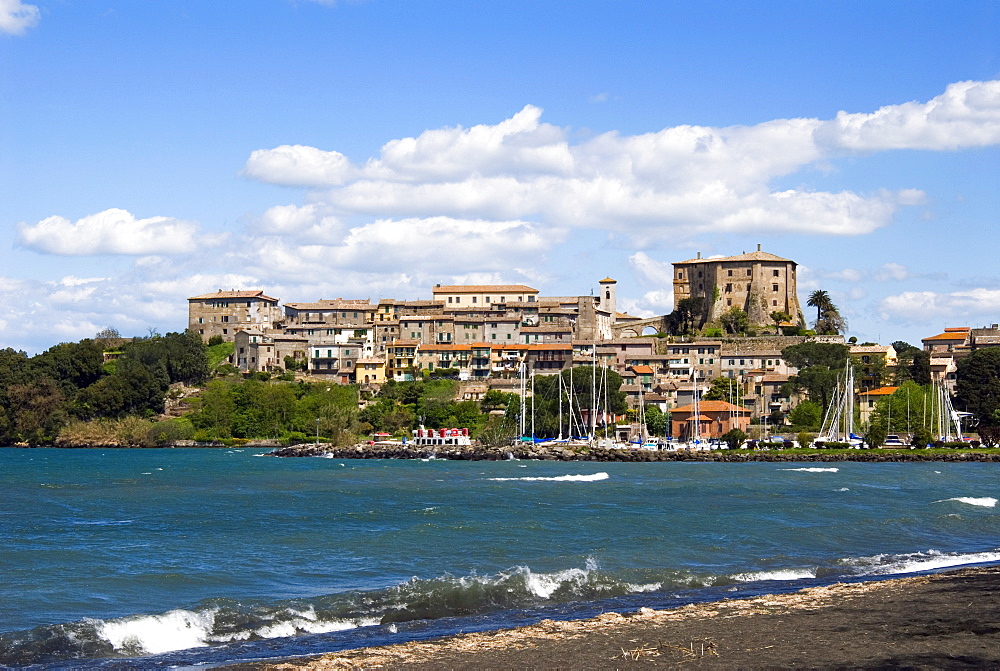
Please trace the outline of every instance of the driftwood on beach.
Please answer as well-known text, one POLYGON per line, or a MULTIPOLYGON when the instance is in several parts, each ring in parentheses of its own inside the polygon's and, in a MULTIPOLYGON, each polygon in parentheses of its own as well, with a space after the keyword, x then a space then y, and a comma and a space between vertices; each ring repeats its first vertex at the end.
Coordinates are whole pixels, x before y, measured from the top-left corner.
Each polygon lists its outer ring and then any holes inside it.
POLYGON ((932 461, 977 462, 1000 462, 1000 454, 957 450, 946 453, 919 450, 905 451, 876 450, 789 452, 777 450, 763 450, 750 452, 725 450, 699 451, 688 450, 664 451, 629 449, 610 449, 601 447, 577 448, 526 444, 503 447, 465 446, 421 446, 390 443, 373 443, 338 447, 322 444, 303 444, 279 448, 269 454, 282 457, 325 457, 347 459, 439 459, 473 461, 497 461, 514 459, 556 461, 633 462, 695 461, 704 462, 752 462, 756 461, 789 462, 813 461, 818 462, 856 461, 867 462, 927 462, 932 461))

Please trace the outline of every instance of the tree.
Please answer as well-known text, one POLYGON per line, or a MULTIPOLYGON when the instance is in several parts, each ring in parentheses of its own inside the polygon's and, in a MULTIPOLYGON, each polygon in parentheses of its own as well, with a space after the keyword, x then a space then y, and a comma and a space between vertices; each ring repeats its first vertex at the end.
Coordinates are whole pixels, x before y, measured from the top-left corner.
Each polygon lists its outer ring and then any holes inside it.
POLYGON ((822 420, 823 410, 819 403, 808 400, 804 400, 797 405, 789 414, 789 419, 794 426, 799 427, 818 428, 822 420))
POLYGON ((665 436, 667 432, 668 415, 663 412, 658 405, 652 404, 647 404, 644 409, 645 420, 646 428, 648 435, 657 436, 665 436))
POLYGON ((782 323, 790 322, 792 318, 788 313, 780 311, 772 311, 769 316, 776 326, 775 335, 780 335, 780 327, 782 323))
POLYGON ((828 292, 817 289, 810 294, 807 300, 807 306, 816 307, 817 311, 816 322, 822 319, 823 315, 833 304, 828 292))
POLYGON ((742 395, 739 382, 734 378, 721 376, 713 379, 710 388, 703 397, 704 400, 721 400, 738 405, 742 395))
POLYGON ((690 297, 679 300, 674 311, 668 315, 666 320, 668 328, 674 336, 688 334, 697 326, 701 325, 704 309, 705 301, 704 297, 690 297))
POLYGON ((736 428, 733 428, 721 436, 721 438, 727 445, 729 449, 737 449, 747 440, 748 435, 740 429, 736 428))
POLYGON ((750 327, 749 315, 739 307, 734 306, 720 316, 720 320, 727 333, 736 334, 746 333, 750 327))
MULTIPOLYGON (((804 343, 783 348, 782 355, 788 364, 799 369, 797 374, 789 378, 788 386, 794 389, 805 391, 809 399, 818 403, 825 410, 828 406, 843 370, 848 363, 849 348, 845 345, 833 343, 804 343)), ((789 388, 782 391, 789 392, 789 388)))
POLYGON ((972 413, 979 421, 981 425, 992 425, 994 421, 994 411, 1000 409, 1000 348, 990 348, 978 349, 958 361, 956 391, 967 411, 972 413))
POLYGON ((823 335, 836 335, 847 329, 847 323, 835 305, 827 292, 822 290, 815 290, 810 295, 807 301, 807 305, 817 308, 817 316, 814 328, 817 333, 823 335))
POLYGON ((927 385, 931 383, 930 353, 925 351, 918 351, 913 354, 913 358, 910 367, 910 378, 916 383, 920 385, 927 385))

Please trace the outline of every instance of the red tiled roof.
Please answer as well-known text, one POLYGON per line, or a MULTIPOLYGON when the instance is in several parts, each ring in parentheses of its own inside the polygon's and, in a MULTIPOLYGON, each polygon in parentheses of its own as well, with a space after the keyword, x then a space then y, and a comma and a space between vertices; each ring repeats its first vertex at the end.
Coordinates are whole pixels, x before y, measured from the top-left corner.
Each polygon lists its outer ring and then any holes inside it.
POLYGON ((188 298, 188 300, 201 300, 231 298, 259 298, 262 300, 277 302, 278 299, 269 297, 264 294, 263 290, 234 290, 226 291, 220 290, 216 292, 188 298))
MULTIPOLYGON (((717 400, 712 400, 708 401, 700 401, 698 408, 699 412, 731 412, 750 413, 746 409, 729 403, 725 401, 717 400)), ((672 412, 677 413, 686 412, 690 413, 694 411, 694 404, 690 404, 685 406, 674 409, 672 412)))
POLYGON ((436 294, 443 293, 504 293, 515 292, 537 294, 539 290, 523 285, 442 285, 434 287, 432 293, 436 294))
POLYGON ((886 386, 859 393, 859 396, 891 395, 900 387, 894 386, 886 386))

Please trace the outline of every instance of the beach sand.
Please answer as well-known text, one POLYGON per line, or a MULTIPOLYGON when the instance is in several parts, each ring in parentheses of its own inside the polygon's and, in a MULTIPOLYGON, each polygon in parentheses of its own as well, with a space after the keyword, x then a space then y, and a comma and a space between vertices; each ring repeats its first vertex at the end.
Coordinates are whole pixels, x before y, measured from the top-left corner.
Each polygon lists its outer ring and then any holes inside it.
POLYGON ((667 611, 644 610, 624 615, 609 613, 587 620, 561 622, 546 620, 535 625, 490 632, 464 634, 434 640, 344 651, 321 656, 226 667, 243 671, 375 668, 435 669, 609 669, 642 667, 735 669, 776 668, 913 668, 925 669, 1000 668, 1000 567, 983 567, 914 577, 809 588, 795 593, 693 605, 667 611))

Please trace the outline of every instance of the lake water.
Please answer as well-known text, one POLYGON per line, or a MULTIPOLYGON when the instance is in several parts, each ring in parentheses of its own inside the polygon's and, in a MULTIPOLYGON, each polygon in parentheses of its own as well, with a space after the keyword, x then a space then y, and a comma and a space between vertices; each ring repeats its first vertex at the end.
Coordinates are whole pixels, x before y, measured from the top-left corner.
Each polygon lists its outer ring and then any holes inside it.
POLYGON ((190 666, 297 655, 529 623, 548 617, 570 618, 798 588, 837 581, 1000 561, 999 463, 815 464, 763 463, 607 463, 402 461, 264 457, 261 450, 73 450, 4 448, 0 450, 0 666, 39 665, 49 668, 190 666))

